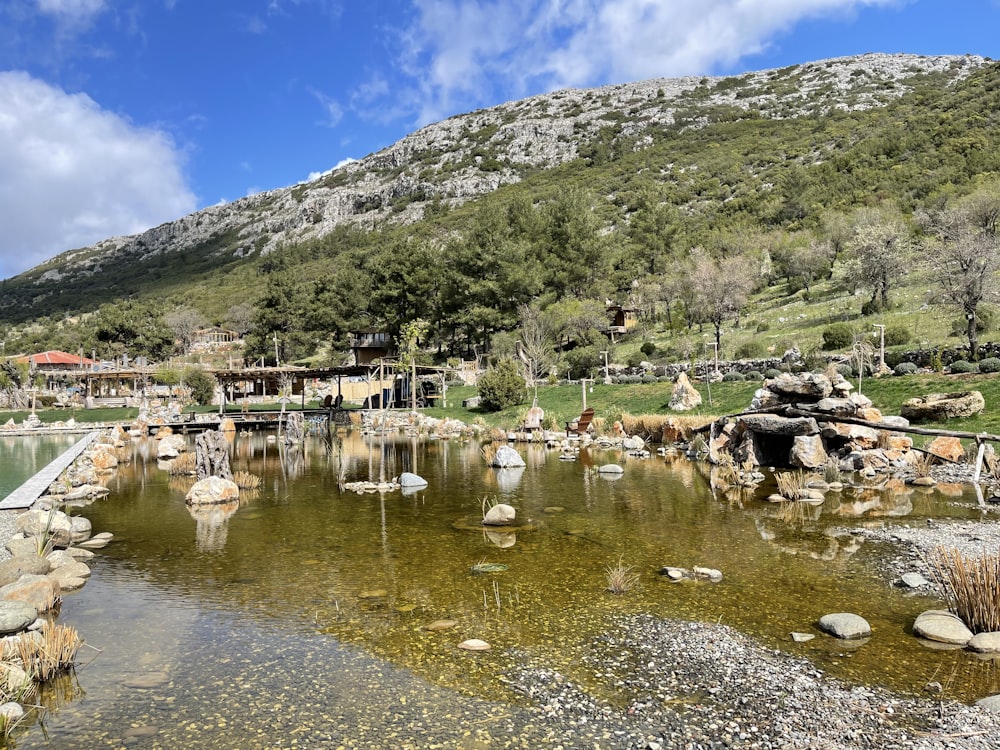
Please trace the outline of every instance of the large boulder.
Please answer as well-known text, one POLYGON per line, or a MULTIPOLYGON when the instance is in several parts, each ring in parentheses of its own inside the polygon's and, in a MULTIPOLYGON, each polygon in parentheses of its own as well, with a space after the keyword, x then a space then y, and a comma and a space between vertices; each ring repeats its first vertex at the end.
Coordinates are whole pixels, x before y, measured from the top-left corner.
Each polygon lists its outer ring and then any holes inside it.
POLYGON ((913 422, 930 421, 939 421, 947 419, 969 417, 981 413, 985 408, 985 401, 980 391, 968 391, 940 394, 929 394, 925 396, 909 399, 902 404, 900 415, 913 422))
POLYGON ((218 504, 238 501, 239 495, 239 486, 231 480, 223 479, 219 477, 210 476, 196 482, 186 495, 185 500, 190 505, 218 504))
POLYGON ((0 562, 0 587, 17 581, 23 575, 46 575, 51 569, 51 564, 49 560, 37 554, 32 554, 10 558, 0 562))
POLYGON ((60 599, 60 592, 59 583, 45 575, 23 575, 16 581, 0 588, 0 599, 20 601, 30 604, 40 613, 47 612, 54 608, 56 604, 60 599))
POLYGON ((22 532, 26 535, 41 538, 45 541, 51 540, 54 546, 68 546, 71 540, 73 530, 71 520, 65 513, 54 509, 50 511, 36 508, 28 511, 18 517, 15 523, 16 530, 22 532))
POLYGON ((828 397, 833 391, 833 385, 826 375, 806 372, 796 375, 789 373, 783 373, 764 384, 767 389, 791 400, 805 400, 815 402, 828 397))
POLYGON ((503 526, 512 524, 515 520, 516 514, 515 508, 507 504, 499 503, 492 506, 486 513, 482 522, 484 525, 497 526, 503 526))
POLYGON ((927 640, 941 643, 964 646, 972 639, 973 633, 959 617, 950 611, 942 610, 927 610, 920 614, 916 619, 913 625, 914 634, 927 640))
POLYGON ((961 462, 964 460, 965 450, 958 438, 945 436, 937 436, 926 448, 927 453, 952 462, 961 462))
POLYGON ((762 434, 770 434, 790 436, 801 435, 817 435, 821 431, 815 419, 803 417, 790 418, 772 414, 754 414, 741 416, 739 419, 743 429, 762 434))
POLYGON ((702 397, 690 382, 686 374, 682 372, 678 376, 673 388, 668 406, 671 410, 678 411, 685 411, 693 409, 700 405, 702 401, 702 397))
POLYGON ((159 440, 157 450, 157 457, 166 459, 175 458, 182 452, 187 451, 187 442, 183 435, 169 434, 159 437, 160 433, 158 433, 159 440))
POLYGON ((490 465, 497 468, 521 467, 525 466, 524 460, 516 450, 508 446, 501 446, 497 451, 490 465))
POLYGON ((862 617, 853 613, 842 612, 823 615, 818 623, 821 630, 837 638, 844 639, 854 639, 865 638, 871 635, 871 629, 869 623, 862 617))
POLYGON ((815 469, 824 466, 828 460, 828 456, 820 436, 816 435, 800 435, 794 437, 789 462, 794 466, 806 469, 815 469))
POLYGON ((6 635, 24 630, 36 620, 37 612, 31 604, 23 601, 10 600, 8 601, 0 601, 0 635, 6 635))

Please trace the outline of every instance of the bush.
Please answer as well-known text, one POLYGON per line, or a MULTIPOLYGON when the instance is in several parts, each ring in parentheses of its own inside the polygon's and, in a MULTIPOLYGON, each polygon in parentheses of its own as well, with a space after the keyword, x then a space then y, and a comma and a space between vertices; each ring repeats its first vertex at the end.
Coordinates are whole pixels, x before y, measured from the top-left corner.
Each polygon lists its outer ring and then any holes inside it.
POLYGON ((1000 358, 994 357, 983 358, 979 363, 978 368, 980 373, 995 373, 1000 372, 1000 358))
POLYGON ((642 344, 640 348, 640 352, 648 357, 652 355, 656 350, 657 348, 654 342, 647 341, 642 344))
POLYGON ((746 377, 743 373, 736 371, 730 371, 725 373, 722 379, 726 382, 738 382, 745 381, 746 377))
POLYGON ((949 369, 952 374, 965 374, 977 372, 977 366, 973 363, 963 360, 956 360, 950 364, 949 369))
MULTIPOLYGON (((984 333, 996 329, 999 317, 995 308, 987 306, 981 306, 977 311, 976 329, 978 333, 984 333)), ((951 329, 951 335, 963 337, 967 334, 967 320, 963 317, 952 320, 951 329)))
POLYGON ((782 371, 775 368, 770 368, 765 371, 764 376, 765 378, 770 379, 776 378, 782 374, 782 371))
POLYGON ((648 372, 650 373, 644 373, 641 377, 641 382, 645 384, 652 384, 657 382, 657 378, 654 373, 648 372))
POLYGON ((484 410, 494 412, 524 402, 526 398, 526 386, 525 381, 518 371, 517 365, 511 358, 500 360, 486 371, 479 379, 478 386, 478 391, 481 398, 480 405, 484 410))
POLYGON ((853 377, 855 373, 854 369, 851 365, 847 364, 841 364, 837 365, 836 369, 843 377, 848 378, 853 377))
POLYGON ((829 326, 822 331, 822 350, 827 351, 845 349, 852 345, 854 338, 854 331, 847 323, 836 323, 829 326))
POLYGON ((754 370, 746 372, 745 376, 746 380, 758 381, 762 380, 763 376, 761 372, 754 370))
POLYGON ((756 331, 759 333, 768 331, 771 327, 767 321, 760 321, 756 327, 756 331))
POLYGON ((198 405, 206 405, 212 403, 215 393, 216 381, 214 377, 203 370, 198 368, 190 368, 183 373, 183 383, 191 390, 191 397, 198 405))
POLYGON ((909 362, 900 362, 894 369, 894 374, 898 376, 902 376, 916 374, 919 369, 915 363, 909 362))
POLYGON ((734 352, 736 359, 760 359, 767 356, 767 349, 765 343, 759 339, 751 339, 738 346, 734 352))
POLYGON ((884 331, 884 342, 886 346, 894 346, 905 345, 911 341, 911 332, 906 326, 898 324, 887 326, 884 331))

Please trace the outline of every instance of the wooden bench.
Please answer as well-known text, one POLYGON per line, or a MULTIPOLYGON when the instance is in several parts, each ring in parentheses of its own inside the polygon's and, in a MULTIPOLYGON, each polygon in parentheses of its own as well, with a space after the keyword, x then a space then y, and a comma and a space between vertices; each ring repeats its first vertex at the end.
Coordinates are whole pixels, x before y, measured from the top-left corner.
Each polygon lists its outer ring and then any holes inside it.
POLYGON ((566 431, 567 435, 581 435, 588 432, 594 416, 594 408, 586 408, 578 418, 566 423, 566 431))

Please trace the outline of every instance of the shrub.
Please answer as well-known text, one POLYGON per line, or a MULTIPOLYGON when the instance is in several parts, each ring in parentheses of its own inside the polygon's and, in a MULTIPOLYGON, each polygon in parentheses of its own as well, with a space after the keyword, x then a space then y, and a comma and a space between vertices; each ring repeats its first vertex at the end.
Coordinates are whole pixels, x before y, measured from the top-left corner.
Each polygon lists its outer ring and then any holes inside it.
POLYGON ((645 384, 652 384, 657 382, 657 377, 652 372, 646 372, 641 377, 641 382, 645 384))
POLYGON ((950 372, 954 374, 962 374, 973 373, 977 371, 977 366, 973 363, 963 360, 956 360, 949 365, 950 372))
POLYGON ((647 341, 642 344, 640 348, 640 352, 648 357, 652 355, 656 350, 657 348, 654 342, 647 341))
POLYGON ((916 374, 919 369, 915 363, 909 362, 900 362, 894 369, 894 374, 898 376, 902 376, 916 374))
POLYGON ((525 381, 518 371, 516 363, 512 359, 506 358, 500 360, 486 371, 479 379, 478 390, 481 399, 480 403, 483 409, 493 412, 524 402, 526 398, 526 386, 525 381))
POLYGON ((762 321, 757 324, 756 329, 757 332, 765 332, 769 330, 771 325, 766 321, 762 321))
POLYGON ((837 365, 836 369, 843 377, 847 378, 851 377, 855 375, 854 369, 851 365, 847 364, 841 364, 837 365))
POLYGON ((746 376, 740 372, 736 371, 730 371, 725 373, 723 377, 723 381, 728 382, 746 381, 746 376))
POLYGON ((201 405, 211 404, 215 394, 216 379, 200 368, 190 368, 183 373, 183 382, 190 390, 192 400, 201 405))
POLYGON ((911 332, 906 326, 900 324, 887 326, 884 331, 884 342, 886 346, 893 346, 904 345, 910 342, 911 338, 911 332))
POLYGON ((756 370, 750 370, 745 375, 746 380, 760 381, 763 377, 762 373, 756 370))
POLYGON ((979 363, 978 368, 980 373, 995 373, 1000 372, 1000 358, 994 357, 983 358, 979 363))
POLYGON ((738 346, 734 352, 736 359, 760 359, 768 355, 765 343, 761 340, 757 339, 751 339, 738 346))
POLYGON ((778 377, 782 374, 781 370, 774 368, 769 368, 764 372, 764 377, 768 379, 772 379, 778 377))
POLYGON ((854 337, 854 331, 847 323, 836 323, 829 326, 822 331, 822 349, 825 351, 845 349, 852 345, 854 337))

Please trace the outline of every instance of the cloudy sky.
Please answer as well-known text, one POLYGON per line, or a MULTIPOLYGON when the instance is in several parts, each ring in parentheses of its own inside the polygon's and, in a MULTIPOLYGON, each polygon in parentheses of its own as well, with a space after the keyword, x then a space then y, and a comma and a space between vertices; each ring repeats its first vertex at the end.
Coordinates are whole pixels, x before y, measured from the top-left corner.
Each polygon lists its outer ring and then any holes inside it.
POLYGON ((422 125, 455 114, 562 87, 583 87, 662 76, 729 74, 864 52, 1000 55, 1000 0, 464 0, 1 0, 0 15, 0 278, 8 278, 62 251, 120 234, 134 233, 215 203, 303 181, 344 161, 377 151, 422 125))

